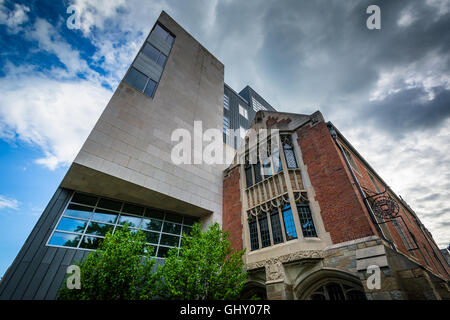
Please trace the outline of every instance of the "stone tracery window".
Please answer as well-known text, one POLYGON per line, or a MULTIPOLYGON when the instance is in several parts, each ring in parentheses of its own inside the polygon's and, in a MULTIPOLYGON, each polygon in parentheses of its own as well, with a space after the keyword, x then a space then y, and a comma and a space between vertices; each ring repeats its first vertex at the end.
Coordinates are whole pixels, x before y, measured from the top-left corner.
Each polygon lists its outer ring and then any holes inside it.
POLYGON ((315 290, 309 297, 310 300, 323 300, 321 301, 329 300, 333 301, 356 300, 366 300, 365 294, 361 290, 360 288, 356 288, 347 284, 336 282, 328 282, 315 290))

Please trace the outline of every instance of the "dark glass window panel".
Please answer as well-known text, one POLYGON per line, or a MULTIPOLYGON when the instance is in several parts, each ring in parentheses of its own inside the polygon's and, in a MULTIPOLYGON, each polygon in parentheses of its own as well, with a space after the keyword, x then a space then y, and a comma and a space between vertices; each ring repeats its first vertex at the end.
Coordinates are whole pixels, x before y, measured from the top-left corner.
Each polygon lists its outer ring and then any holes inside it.
POLYGON ((160 220, 149 218, 143 218, 142 225, 141 223, 141 228, 148 230, 150 230, 161 231, 162 223, 162 221, 160 220))
POLYGON ((74 232, 83 233, 85 228, 87 224, 87 221, 80 220, 69 218, 65 218, 65 217, 60 220, 60 221, 56 229, 56 230, 63 231, 67 231, 74 232))
POLYGON ((103 239, 103 238, 94 237, 90 236, 84 236, 80 244, 80 248, 91 249, 97 249, 103 239))
POLYGON ((167 59, 167 56, 162 53, 161 53, 158 59, 157 64, 158 64, 162 67, 164 67, 165 63, 167 59))
POLYGON ((168 221, 172 222, 181 223, 183 218, 182 216, 173 214, 166 213, 165 220, 168 221))
POLYGON ((283 212, 283 217, 286 235, 286 240, 288 241, 293 239, 297 239, 297 235, 294 221, 292 211, 289 205, 284 207, 283 212))
POLYGON ((317 235, 312 217, 310 209, 308 205, 298 205, 297 208, 301 225, 302 227, 303 236, 306 237, 317 237, 317 235))
POLYGON ((156 87, 156 82, 151 79, 150 78, 144 91, 144 92, 147 96, 152 97, 154 96, 154 94, 156 87))
POLYGON ((159 246, 158 251, 158 252, 157 256, 163 258, 167 257, 168 255, 168 253, 171 248, 167 247, 163 247, 159 246))
POLYGON ((258 218, 260 230, 261 238, 261 243, 263 248, 271 245, 269 229, 267 219, 267 217, 263 216, 265 217, 258 218))
POLYGON ((189 217, 185 216, 183 222, 183 224, 191 226, 192 225, 197 222, 198 222, 198 219, 197 218, 189 217))
POLYGON ((358 290, 351 290, 346 293, 347 300, 358 300, 356 301, 366 300, 366 297, 364 293, 358 290))
POLYGON ((121 215, 119 219, 119 220, 118 224, 123 225, 126 223, 127 223, 129 227, 139 227, 139 226, 141 222, 142 218, 133 216, 125 215, 121 215))
POLYGON ((191 233, 192 229, 190 226, 183 225, 183 233, 189 235, 191 233))
POLYGON ((90 234, 94 235, 105 236, 108 231, 112 232, 114 227, 113 225, 97 223, 98 222, 90 222, 86 231, 86 234, 90 234))
POLYGON ((144 216, 147 217, 154 218, 158 219, 163 220, 164 216, 164 213, 154 209, 150 209, 148 207, 145 211, 144 216))
POLYGON ((163 232, 165 232, 175 234, 180 234, 181 230, 181 225, 169 222, 164 222, 163 228, 163 232))
POLYGON ((174 247, 179 245, 180 236, 174 236, 165 234, 161 234, 161 238, 160 243, 161 245, 174 246, 174 247))
POLYGON ((159 25, 157 24, 152 32, 152 34, 154 34, 161 38, 162 40, 167 41, 167 36, 168 38, 169 33, 165 30, 159 25))
POLYGON ((93 214, 92 219, 93 220, 100 222, 109 223, 115 223, 117 219, 118 215, 116 213, 106 210, 100 209, 96 209, 96 212, 93 214))
POLYGON ((125 203, 123 207, 122 212, 128 213, 136 215, 142 215, 144 211, 144 208, 142 207, 131 204, 127 204, 125 203))
POLYGON ((325 286, 330 300, 333 301, 340 301, 345 300, 345 296, 343 291, 340 285, 336 283, 331 283, 325 286))
POLYGON ((106 199, 101 198, 97 206, 97 207, 110 210, 119 211, 120 211, 121 207, 122 207, 122 203, 117 201, 106 199))
POLYGON ((59 232, 54 232, 49 242, 50 245, 64 246, 69 247, 77 247, 81 237, 80 235, 71 234, 59 232))
POLYGON ((274 244, 277 244, 283 242, 282 230, 281 226, 280 219, 278 211, 273 211, 270 216, 271 220, 272 234, 274 244))
POLYGON ((147 82, 148 77, 134 68, 131 68, 125 79, 125 82, 139 91, 143 91, 145 86, 147 82))
POLYGON ((64 214, 64 215, 74 217, 83 218, 88 220, 91 215, 92 210, 93 212, 93 208, 83 206, 72 204, 70 204, 66 210, 64 214))
POLYGON ((249 221, 250 240, 251 250, 254 250, 259 249, 258 234, 257 228, 256 221, 255 219, 249 221))
POLYGON ((159 233, 144 231, 144 234, 146 238, 146 241, 150 243, 158 244, 159 238, 160 233, 159 233))
POLYGON ((71 201, 72 202, 76 202, 76 203, 88 205, 93 206, 97 203, 97 197, 83 194, 77 193, 75 193, 71 201))
POLYGON ((278 151, 275 151, 272 156, 272 160, 274 164, 274 166, 278 166, 279 167, 274 167, 274 171, 279 172, 283 171, 282 170, 282 164, 280 155, 278 151))
POLYGON ((262 181, 261 170, 261 166, 259 161, 253 166, 254 170, 255 184, 260 183, 258 182, 262 181))
POLYGON ((157 62, 160 54, 160 51, 147 42, 142 50, 142 54, 143 52, 147 57, 155 62, 157 62))
POLYGON ((263 170, 264 178, 268 178, 268 177, 272 176, 272 166, 270 160, 271 159, 267 159, 263 165, 263 170))
POLYGON ((245 170, 246 184, 247 188, 251 187, 253 185, 253 181, 251 167, 252 169, 251 165, 246 165, 245 170))

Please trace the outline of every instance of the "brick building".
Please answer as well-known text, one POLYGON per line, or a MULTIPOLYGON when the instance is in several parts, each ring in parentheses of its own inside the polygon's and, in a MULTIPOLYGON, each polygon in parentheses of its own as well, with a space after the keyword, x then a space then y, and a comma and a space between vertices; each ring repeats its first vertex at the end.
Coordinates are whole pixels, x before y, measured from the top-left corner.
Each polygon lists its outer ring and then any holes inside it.
POLYGON ((243 296, 257 295, 273 299, 352 300, 360 299, 450 299, 448 284, 450 269, 431 235, 405 201, 394 193, 383 180, 330 122, 326 122, 319 111, 311 115, 292 114, 277 112, 262 111, 257 113, 245 141, 233 163, 225 172, 223 190, 223 229, 229 231, 233 246, 237 249, 246 248, 245 263, 250 275, 243 296), (371 278, 373 265, 379 267, 380 288, 373 287, 371 278), (261 129, 276 129, 272 135, 261 138, 261 129), (252 150, 256 150, 257 157, 250 161, 252 150), (271 169, 274 163, 281 164, 277 170, 271 169), (277 139, 278 143, 268 143, 277 139), (263 144, 270 146, 263 149, 263 144))

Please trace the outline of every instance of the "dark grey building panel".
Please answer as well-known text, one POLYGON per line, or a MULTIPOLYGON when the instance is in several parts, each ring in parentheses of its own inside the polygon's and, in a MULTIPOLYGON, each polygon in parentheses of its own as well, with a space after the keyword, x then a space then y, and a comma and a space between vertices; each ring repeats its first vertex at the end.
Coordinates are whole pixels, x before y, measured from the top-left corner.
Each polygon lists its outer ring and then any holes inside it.
POLYGON ((46 243, 59 218, 71 196, 72 191, 66 189, 58 188, 24 244, 16 258, 6 273, 0 284, 0 300, 13 299, 55 299, 60 286, 64 278, 66 269, 77 256, 81 260, 88 252, 79 250, 46 246, 46 243))

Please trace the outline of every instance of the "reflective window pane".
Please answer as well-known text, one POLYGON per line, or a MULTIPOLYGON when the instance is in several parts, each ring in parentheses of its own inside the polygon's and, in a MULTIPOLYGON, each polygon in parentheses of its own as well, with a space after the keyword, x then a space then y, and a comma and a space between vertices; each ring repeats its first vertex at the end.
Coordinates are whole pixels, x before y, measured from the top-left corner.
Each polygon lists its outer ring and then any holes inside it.
POLYGON ((168 253, 171 248, 167 247, 163 247, 161 245, 158 249, 158 253, 157 256, 163 258, 167 257, 168 255, 168 253))
POLYGON ((156 210, 147 208, 145 211, 144 216, 152 218, 154 218, 158 219, 163 220, 164 216, 164 213, 161 212, 156 210))
POLYGON ((71 234, 59 232, 54 232, 54 233, 49 242, 50 245, 62 246, 71 247, 77 247, 81 237, 80 235, 71 234))
POLYGON ((171 46, 172 46, 174 39, 174 37, 172 35, 168 34, 166 41, 167 44, 171 46))
POLYGON ((154 34, 161 38, 162 40, 166 41, 168 34, 168 32, 161 27, 161 26, 157 24, 152 32, 152 34, 154 34))
POLYGON ((271 213, 270 217, 271 221, 272 233, 274 244, 277 244, 283 242, 283 239, 281 225, 278 211, 276 210, 275 210, 271 213))
POLYGON ((141 226, 142 229, 158 231, 161 231, 162 221, 155 219, 147 218, 143 218, 141 226))
POLYGON ((129 226, 130 227, 139 227, 139 226, 141 222, 142 218, 138 217, 131 216, 127 215, 121 215, 119 222, 120 225, 124 225, 126 222, 129 226))
POLYGON ((147 42, 142 50, 142 51, 146 56, 155 62, 157 62, 160 54, 160 51, 148 43, 147 42))
POLYGON ((192 229, 192 227, 184 225, 183 226, 183 234, 185 234, 189 235, 191 233, 192 229))
POLYGON ((144 208, 142 207, 130 204, 124 204, 123 207, 122 211, 126 213, 128 213, 136 215, 142 215, 144 211, 144 208))
POLYGON ((134 68, 131 68, 125 79, 125 82, 139 91, 143 91, 145 86, 147 82, 148 77, 134 68))
POLYGON ((90 223, 86 231, 87 234, 97 235, 101 236, 105 236, 108 231, 112 232, 114 227, 113 225, 97 223, 98 222, 90 222, 90 223))
POLYGON ((161 237, 160 244, 164 245, 173 246, 178 246, 180 237, 179 236, 175 236, 164 234, 162 234, 161 237))
POLYGON ((183 218, 182 216, 168 213, 166 213, 165 220, 168 221, 179 223, 181 223, 183 218))
POLYGON ((260 230, 261 238, 261 243, 263 248, 271 245, 269 229, 266 215, 258 218, 260 230))
POLYGON ((295 227, 295 223, 294 223, 292 211, 289 205, 288 205, 284 207, 283 212, 283 218, 285 227, 286 235, 286 240, 290 240, 298 238, 297 237, 297 235, 295 227))
POLYGON ((161 53, 158 59, 157 63, 162 67, 164 67, 166 60, 167 60, 167 56, 165 56, 165 55, 161 53))
POLYGON ((197 218, 189 217, 185 216, 183 222, 184 225, 188 225, 190 226, 194 224, 194 223, 198 221, 198 219, 197 218))
POLYGON ((168 222, 164 222, 163 231, 164 232, 175 234, 180 234, 181 229, 181 225, 173 223, 168 222))
POLYGON ((100 201, 98 203, 97 207, 116 211, 120 211, 122 204, 121 202, 107 199, 100 199, 100 201))
POLYGON ((117 214, 107 210, 100 209, 96 209, 96 212, 93 214, 92 219, 93 220, 100 222, 109 223, 115 223, 117 219, 117 214))
POLYGON ((144 234, 146 238, 146 241, 150 243, 158 244, 159 238, 160 233, 151 232, 147 231, 145 231, 144 234))
POLYGON ((74 217, 89 219, 93 210, 93 208, 74 204, 70 204, 64 213, 64 215, 74 217))
POLYGON ((56 229, 56 230, 63 231, 67 231, 74 232, 83 233, 87 223, 87 221, 80 220, 69 218, 65 218, 65 217, 60 220, 60 221, 56 229))
POLYGON ((83 194, 77 193, 75 193, 71 201, 72 202, 93 206, 97 203, 97 197, 83 194))
POLYGON ((91 249, 96 249, 99 247, 100 243, 103 239, 103 238, 94 237, 90 236, 84 236, 80 244, 80 248, 91 249))
POLYGON ((150 97, 153 97, 156 87, 156 82, 151 79, 149 79, 148 83, 144 91, 144 95, 145 94, 150 97))
POLYGON ((254 250, 259 249, 258 234, 257 228, 256 219, 253 219, 249 221, 250 240, 251 250, 254 250))

